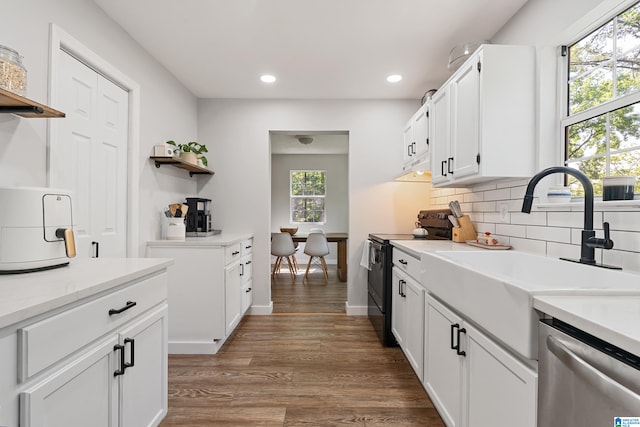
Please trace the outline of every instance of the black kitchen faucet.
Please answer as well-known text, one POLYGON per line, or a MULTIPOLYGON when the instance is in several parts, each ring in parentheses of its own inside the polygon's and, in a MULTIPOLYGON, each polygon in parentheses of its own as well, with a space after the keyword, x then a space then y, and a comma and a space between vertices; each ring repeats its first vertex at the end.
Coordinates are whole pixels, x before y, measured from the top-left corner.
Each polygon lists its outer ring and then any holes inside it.
POLYGON ((584 189, 584 224, 581 236, 581 256, 579 260, 559 258, 563 260, 612 269, 621 269, 621 267, 595 263, 595 248, 609 249, 613 248, 614 243, 610 238, 609 222, 603 222, 604 238, 597 238, 593 229, 593 214, 594 206, 593 187, 588 177, 583 173, 576 169, 563 166, 558 166, 545 169, 533 176, 528 184, 524 198, 521 212, 529 214, 531 211, 534 188, 542 178, 548 175, 556 173, 565 173, 573 176, 580 181, 584 189))

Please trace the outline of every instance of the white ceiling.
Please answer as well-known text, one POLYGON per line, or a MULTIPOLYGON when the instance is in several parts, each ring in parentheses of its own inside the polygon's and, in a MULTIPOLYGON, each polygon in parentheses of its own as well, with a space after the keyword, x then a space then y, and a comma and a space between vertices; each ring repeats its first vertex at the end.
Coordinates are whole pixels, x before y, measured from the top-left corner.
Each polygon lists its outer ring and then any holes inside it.
POLYGON ((135 0, 93 0, 195 95, 200 98, 419 99, 428 90, 440 86, 449 75, 447 67, 449 53, 454 46, 468 41, 489 40, 527 0, 135 0), (262 83, 258 76, 266 73, 275 75, 278 81, 269 85, 262 83), (397 73, 405 77, 397 84, 386 83, 386 76, 397 73))
POLYGON ((348 154, 348 133, 315 132, 297 132, 299 133, 286 132, 278 133, 272 132, 270 136, 271 142, 271 154, 348 154), (299 143, 298 136, 308 136, 313 138, 313 142, 307 145, 299 143))

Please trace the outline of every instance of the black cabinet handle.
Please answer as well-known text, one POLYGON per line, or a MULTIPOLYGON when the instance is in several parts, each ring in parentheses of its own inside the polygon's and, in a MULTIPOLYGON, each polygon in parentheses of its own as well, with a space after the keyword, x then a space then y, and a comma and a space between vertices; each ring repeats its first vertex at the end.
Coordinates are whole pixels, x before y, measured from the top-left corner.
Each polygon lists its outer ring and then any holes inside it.
MULTIPOLYGON (((123 370, 127 368, 133 367, 135 364, 135 340, 130 338, 125 338, 124 341, 124 346, 125 348, 127 343, 130 343, 130 363, 124 363, 124 367, 123 370)), ((122 352, 124 355, 124 350, 122 352)), ((124 362, 124 357, 122 359, 124 362)))
POLYGON ((109 313, 110 316, 115 314, 119 314, 135 306, 136 306, 136 302, 132 301, 127 301, 125 306, 119 309, 110 309, 108 313, 109 313))
POLYGON ((232 256, 238 255, 240 252, 238 251, 234 251, 233 253, 232 251, 232 256))
POLYGON ((120 366, 121 368, 115 371, 114 372, 114 377, 116 377, 124 374, 126 368, 124 351, 125 347, 123 345, 117 344, 113 347, 115 352, 120 351, 120 366))
POLYGON ((248 265, 252 263, 252 261, 250 260, 248 261, 244 264, 248 265))
POLYGON ((459 328, 459 324, 456 323, 451 325, 450 346, 450 348, 457 351, 459 348, 459 346, 454 344, 454 333, 455 329, 459 328))
POLYGON ((466 329, 464 328, 459 328, 457 332, 457 346, 456 351, 457 355, 464 356, 462 357, 466 356, 466 352, 461 350, 460 349, 460 334, 462 333, 466 334, 466 329))
POLYGON ((412 155, 415 155, 416 153, 416 142, 414 142, 410 145, 412 145, 412 155))
POLYGON ((244 264, 240 264, 241 267, 240 276, 243 276, 244 274, 244 266, 245 268, 244 264))
POLYGON ((407 265, 408 263, 407 261, 403 259, 399 259, 399 263, 403 265, 407 265))
POLYGON ((99 256, 99 242, 96 241, 92 241, 91 243, 94 249, 94 258, 98 258, 99 256))
POLYGON ((454 173, 452 169, 452 163, 454 158, 453 157, 449 157, 447 161, 447 169, 448 173, 452 174, 454 173))
POLYGON ((246 288, 248 289, 244 292, 248 293, 252 291, 252 288, 246 288))
POLYGON ((407 156, 410 157, 411 157, 412 153, 411 155, 411 149, 412 147, 410 143, 408 146, 407 144, 407 156))
POLYGON ((426 138, 426 145, 429 146, 429 138, 426 138))
POLYGON ((444 160, 442 161, 441 162, 441 176, 447 176, 447 172, 446 172, 444 167, 447 162, 448 161, 444 160))
POLYGON ((251 249, 252 247, 252 245, 248 245, 250 246, 245 246, 245 249, 251 249))
POLYGON ((406 298, 405 288, 406 284, 406 281, 402 279, 399 282, 399 287, 401 290, 401 296, 404 298, 406 298))

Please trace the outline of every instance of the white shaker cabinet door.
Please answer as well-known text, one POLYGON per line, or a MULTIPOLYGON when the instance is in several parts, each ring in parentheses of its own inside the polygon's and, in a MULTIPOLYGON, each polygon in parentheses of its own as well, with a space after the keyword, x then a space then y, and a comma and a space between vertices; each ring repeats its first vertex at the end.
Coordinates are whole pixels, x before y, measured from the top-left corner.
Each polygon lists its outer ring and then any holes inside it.
POLYGON ((452 427, 457 427, 461 426, 463 404, 462 385, 462 376, 465 362, 463 356, 457 354, 456 350, 452 348, 456 338, 454 332, 462 325, 462 319, 456 315, 430 296, 426 294, 425 303, 426 310, 425 321, 426 332, 425 337, 425 366, 424 385, 430 397, 447 426, 452 427))
POLYGON ((118 366, 115 357, 114 347, 118 342, 116 334, 98 343, 89 351, 83 354, 20 394, 20 427, 56 426, 75 427, 118 427, 118 379, 113 375, 118 366))
POLYGON ((517 420, 517 425, 523 427, 536 427, 537 395, 537 372, 523 364, 480 332, 467 324, 466 326, 468 338, 467 345, 468 367, 467 380, 468 403, 467 426, 472 427, 495 426, 503 424, 508 420, 517 420))
POLYGON ((430 152, 431 159, 432 181, 434 184, 448 181, 451 174, 448 172, 449 164, 449 146, 451 136, 450 119, 451 114, 450 111, 449 86, 444 86, 438 90, 432 98, 429 117, 430 123, 429 128, 431 145, 430 152))
POLYGON ((241 275, 242 271, 242 265, 239 261, 225 267, 225 314, 226 334, 229 335, 240 322, 242 315, 242 279, 241 275))
POLYGON ((167 385, 168 376, 167 359, 167 305, 165 304, 157 308, 129 327, 120 332, 120 344, 124 346, 125 361, 134 365, 127 368, 121 378, 120 402, 121 406, 120 414, 121 420, 120 427, 142 427, 158 425, 167 413, 168 404, 167 385))
POLYGON ((466 62, 457 72, 457 77, 451 81, 450 90, 450 101, 454 107, 451 111, 451 154, 452 160, 451 170, 453 174, 453 180, 479 172, 479 165, 477 158, 480 152, 480 145, 479 141, 480 135, 479 115, 480 101, 480 81, 478 65, 480 59, 466 62))

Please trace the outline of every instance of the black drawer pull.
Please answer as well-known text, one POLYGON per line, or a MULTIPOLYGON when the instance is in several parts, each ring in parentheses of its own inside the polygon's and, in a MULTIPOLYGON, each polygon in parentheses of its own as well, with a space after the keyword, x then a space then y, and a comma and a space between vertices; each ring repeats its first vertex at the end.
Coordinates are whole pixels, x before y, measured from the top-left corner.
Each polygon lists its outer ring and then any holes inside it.
MULTIPOLYGON (((130 363, 124 363, 124 369, 132 367, 135 365, 135 340, 130 338, 125 338, 124 341, 124 345, 125 347, 127 343, 131 343, 130 358, 130 363)), ((122 353, 124 354, 124 349, 122 353)), ((124 362, 124 357, 123 360, 124 362)))
POLYGON ((403 265, 407 265, 409 263, 403 259, 401 259, 400 258, 399 263, 403 265))
POLYGON ((110 316, 115 314, 119 314, 135 306, 136 306, 136 302, 132 301, 127 301, 125 306, 119 309, 110 309, 108 313, 109 313, 110 316))
POLYGON ((457 322, 456 324, 451 324, 450 348, 453 350, 459 351, 459 334, 457 335, 458 339, 458 344, 454 344, 454 332, 457 328, 458 330, 460 326, 457 322))
POLYGON ((114 351, 120 351, 120 366, 121 368, 115 371, 114 372, 114 377, 116 377, 124 374, 126 367, 124 351, 125 347, 123 345, 117 344, 114 347, 114 351))
POLYGON ((245 246, 245 249, 249 249, 252 248, 252 245, 248 245, 250 246, 245 246))
POLYGON ((457 355, 464 356, 462 357, 466 356, 466 352, 461 350, 460 349, 460 335, 461 333, 465 333, 466 335, 466 329, 464 328, 460 328, 457 332, 457 346, 456 351, 457 355))
POLYGON ((232 251, 232 256, 238 255, 240 252, 238 251, 234 251, 233 253, 232 251))

